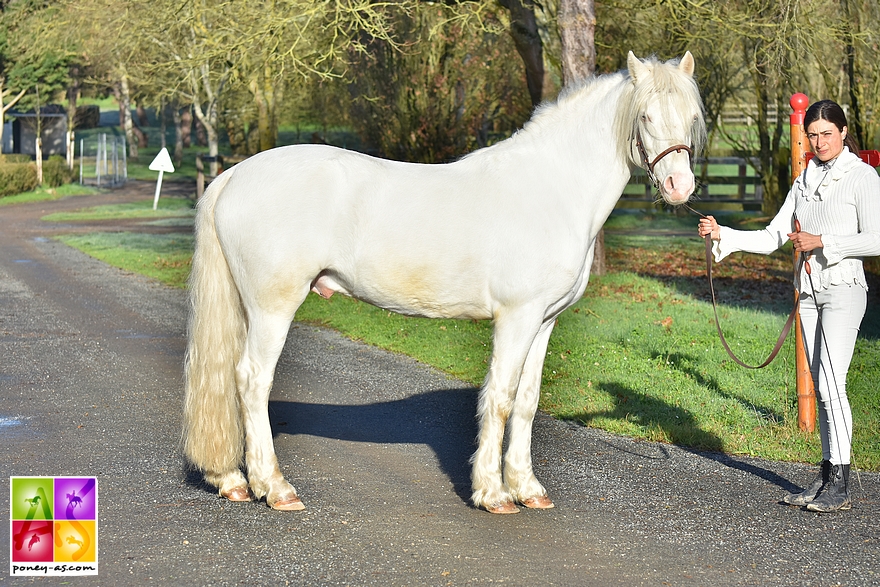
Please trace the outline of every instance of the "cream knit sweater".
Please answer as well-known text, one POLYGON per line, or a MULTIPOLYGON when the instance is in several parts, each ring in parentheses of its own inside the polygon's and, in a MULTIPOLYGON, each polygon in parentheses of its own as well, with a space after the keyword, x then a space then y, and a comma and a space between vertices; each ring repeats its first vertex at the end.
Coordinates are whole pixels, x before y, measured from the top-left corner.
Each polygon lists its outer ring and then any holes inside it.
MULTIPOLYGON (((867 290, 862 257, 880 255, 880 175, 845 147, 843 152, 828 165, 823 165, 814 157, 792 186, 780 211, 765 229, 754 231, 740 231, 720 226, 720 240, 715 242, 713 249, 716 262, 736 251, 769 254, 788 242, 788 233, 794 232, 794 218, 799 219, 802 231, 821 236, 824 248, 815 250, 809 259, 813 285, 818 292, 837 284, 857 284, 867 290)), ((794 284, 803 293, 811 292, 810 281, 804 270, 794 284)))

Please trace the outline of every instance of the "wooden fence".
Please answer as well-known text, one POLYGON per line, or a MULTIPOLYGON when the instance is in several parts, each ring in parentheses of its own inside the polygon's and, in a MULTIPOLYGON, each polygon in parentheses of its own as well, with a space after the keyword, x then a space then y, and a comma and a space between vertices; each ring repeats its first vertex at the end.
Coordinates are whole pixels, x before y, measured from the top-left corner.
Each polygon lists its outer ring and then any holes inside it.
MULTIPOLYGON (((697 195, 691 204, 709 210, 760 210, 762 203, 762 188, 760 179, 745 159, 732 157, 719 158, 696 159, 695 172, 697 183, 697 195)), ((642 169, 636 168, 616 208, 649 208, 659 197, 642 169)))

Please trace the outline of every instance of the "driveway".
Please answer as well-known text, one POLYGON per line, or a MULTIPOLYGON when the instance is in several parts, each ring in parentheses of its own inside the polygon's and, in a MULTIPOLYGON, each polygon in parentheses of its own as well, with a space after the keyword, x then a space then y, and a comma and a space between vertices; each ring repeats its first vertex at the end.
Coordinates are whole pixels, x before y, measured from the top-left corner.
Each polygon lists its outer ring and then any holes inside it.
MULTIPOLYGON (((853 586, 880 585, 880 474, 854 474, 854 509, 824 516, 782 504, 781 497, 813 476, 811 467, 702 452, 617 437, 538 414, 533 443, 537 474, 549 490, 557 509, 496 517, 469 506, 469 455, 474 451, 476 390, 410 359, 350 341, 329 330, 294 323, 279 366, 270 405, 279 462, 307 506, 303 512, 275 512, 262 503, 232 503, 222 499, 184 466, 180 448, 183 359, 187 305, 185 293, 107 266, 51 239, 60 232, 99 229, 151 230, 138 225, 89 227, 43 223, 39 217, 54 211, 152 197, 152 184, 132 182, 125 188, 99 195, 0 208, 0 476, 96 476, 99 490, 99 577, 65 578, 72 585, 505 585, 736 586, 740 585, 853 586)), ((8 566, 0 569, 0 584, 48 583, 38 578, 10 578, 8 566)), ((0 491, 0 507, 9 512, 9 491, 0 491)), ((1 540, 8 545, 10 527, 4 524, 1 540)))

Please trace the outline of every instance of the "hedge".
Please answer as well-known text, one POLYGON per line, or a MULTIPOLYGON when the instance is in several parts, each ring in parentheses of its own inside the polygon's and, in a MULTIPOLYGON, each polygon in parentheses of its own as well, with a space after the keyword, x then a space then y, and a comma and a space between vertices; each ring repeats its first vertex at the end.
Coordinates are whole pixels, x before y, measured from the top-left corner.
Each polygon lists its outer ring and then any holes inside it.
POLYGON ((59 155, 51 155, 48 160, 43 163, 43 186, 49 188, 57 187, 71 182, 72 177, 72 173, 67 164, 65 158, 59 155))
POLYGON ((36 166, 33 162, 23 163, 12 163, 0 162, 0 197, 13 195, 33 190, 37 187, 37 171, 36 166))

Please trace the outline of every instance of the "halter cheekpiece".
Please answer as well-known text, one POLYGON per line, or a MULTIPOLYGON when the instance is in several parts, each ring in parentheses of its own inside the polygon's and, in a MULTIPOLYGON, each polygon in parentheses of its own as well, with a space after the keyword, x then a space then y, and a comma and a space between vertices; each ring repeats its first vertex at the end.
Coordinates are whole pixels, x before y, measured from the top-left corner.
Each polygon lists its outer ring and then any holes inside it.
POLYGON ((674 145, 666 149, 660 153, 651 161, 643 144, 640 130, 637 130, 635 139, 637 148, 648 177, 655 189, 660 189, 660 183, 654 172, 654 168, 661 159, 673 152, 679 153, 686 150, 691 160, 693 156, 693 151, 691 147, 683 144, 674 145))

